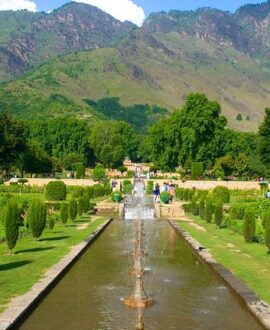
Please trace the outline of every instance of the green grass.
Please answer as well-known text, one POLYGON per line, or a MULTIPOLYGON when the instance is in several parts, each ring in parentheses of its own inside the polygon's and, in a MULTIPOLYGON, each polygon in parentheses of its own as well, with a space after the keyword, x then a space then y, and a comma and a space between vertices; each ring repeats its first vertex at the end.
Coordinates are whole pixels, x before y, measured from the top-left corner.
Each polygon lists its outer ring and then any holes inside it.
POLYGON ((242 236, 227 229, 219 229, 213 224, 207 224, 204 220, 191 216, 195 223, 205 228, 206 232, 201 231, 191 226, 189 223, 179 222, 180 226, 189 233, 204 246, 209 249, 212 255, 215 259, 233 272, 236 276, 244 281, 260 298, 269 303, 270 303, 270 293, 269 289, 270 277, 270 255, 267 254, 267 248, 263 245, 256 243, 246 243, 242 236))
POLYGON ((26 292, 32 287, 35 282, 42 278, 46 271, 53 265, 59 261, 70 251, 71 247, 77 244, 95 231, 98 226, 105 221, 105 218, 100 218, 90 224, 86 229, 78 230, 74 227, 78 224, 86 223, 91 221, 89 216, 84 216, 74 223, 68 222, 65 226, 58 223, 52 231, 46 228, 40 240, 36 242, 29 236, 19 240, 14 250, 14 255, 10 256, 7 255, 7 247, 5 243, 0 243, 0 285, 1 289, 0 300, 0 312, 4 309, 11 298, 26 292))

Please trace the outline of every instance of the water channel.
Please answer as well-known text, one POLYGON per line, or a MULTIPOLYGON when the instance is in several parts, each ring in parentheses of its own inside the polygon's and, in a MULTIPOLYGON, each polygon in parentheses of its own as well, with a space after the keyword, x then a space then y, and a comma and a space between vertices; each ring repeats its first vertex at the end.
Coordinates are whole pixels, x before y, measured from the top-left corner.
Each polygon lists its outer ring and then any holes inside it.
POLYGON ((144 228, 145 249, 149 255, 144 259, 145 266, 151 271, 144 275, 144 286, 146 291, 154 300, 154 305, 145 309, 143 313, 143 320, 146 330, 243 330, 258 330, 263 328, 247 310, 221 279, 204 264, 200 262, 185 242, 174 231, 166 221, 154 220, 150 205, 150 200, 143 200, 143 196, 137 193, 136 200, 129 199, 127 216, 128 220, 115 220, 93 244, 56 286, 39 304, 17 329, 26 330, 52 330, 56 329, 75 330, 134 330, 137 316, 137 310, 124 305, 124 298, 132 293, 134 286, 134 278, 128 272, 133 262, 132 253, 134 238, 134 216, 142 217, 144 228), (132 214, 132 207, 136 208, 140 200, 143 204, 132 214), (144 219, 145 214, 152 219, 144 219))

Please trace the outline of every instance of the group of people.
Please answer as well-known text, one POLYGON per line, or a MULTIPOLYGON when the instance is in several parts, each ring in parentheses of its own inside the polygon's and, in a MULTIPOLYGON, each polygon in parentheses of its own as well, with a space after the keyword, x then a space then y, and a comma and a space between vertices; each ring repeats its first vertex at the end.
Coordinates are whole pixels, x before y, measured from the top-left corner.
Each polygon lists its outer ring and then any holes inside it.
POLYGON ((173 201, 175 196, 175 187, 173 183, 172 182, 170 183, 164 182, 162 187, 160 190, 160 187, 158 183, 155 185, 155 188, 153 192, 154 194, 154 202, 157 203, 159 202, 159 197, 161 192, 169 192, 170 196, 170 201, 173 201))

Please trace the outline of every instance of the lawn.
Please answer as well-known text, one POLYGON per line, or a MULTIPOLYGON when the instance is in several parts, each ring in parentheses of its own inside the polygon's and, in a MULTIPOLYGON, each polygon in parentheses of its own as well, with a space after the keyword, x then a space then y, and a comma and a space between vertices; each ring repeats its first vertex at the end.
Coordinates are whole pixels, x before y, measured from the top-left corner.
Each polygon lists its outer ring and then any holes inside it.
POLYGON ((178 221, 179 225, 190 234, 211 252, 212 256, 220 263, 232 271, 236 276, 244 281, 260 298, 269 303, 270 303, 270 292, 269 288, 270 278, 270 255, 267 254, 267 249, 265 246, 258 243, 246 243, 241 235, 235 233, 229 229, 219 229, 213 224, 208 224, 199 218, 199 217, 190 216, 196 224, 206 229, 206 232, 194 227, 188 223, 178 221))
POLYGON ((0 243, 0 288, 1 292, 0 299, 0 312, 4 309, 11 298, 24 293, 30 289, 36 281, 42 278, 44 274, 50 267, 56 263, 70 251, 71 247, 77 244, 95 231, 98 226, 105 221, 105 218, 100 218, 91 221, 90 216, 83 216, 74 223, 69 221, 66 225, 56 224, 53 230, 45 229, 42 236, 39 241, 35 241, 29 236, 19 240, 14 251, 14 255, 10 256, 7 255, 7 247, 5 243, 0 243), (81 230, 79 230, 75 227, 80 224, 88 224, 89 226, 81 230))

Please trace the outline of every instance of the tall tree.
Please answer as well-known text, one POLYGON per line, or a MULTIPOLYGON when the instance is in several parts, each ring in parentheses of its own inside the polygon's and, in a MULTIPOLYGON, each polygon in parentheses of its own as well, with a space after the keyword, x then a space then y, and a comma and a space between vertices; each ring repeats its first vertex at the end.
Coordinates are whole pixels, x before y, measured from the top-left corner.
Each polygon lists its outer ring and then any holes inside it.
POLYGON ((265 112, 265 116, 264 121, 260 127, 259 130, 259 135, 260 139, 259 143, 259 147, 261 158, 263 162, 266 166, 270 166, 270 108, 266 108, 265 112))
POLYGON ((18 158, 20 154, 26 150, 27 146, 27 128, 25 124, 20 120, 16 119, 12 116, 6 111, 2 111, 0 114, 0 168, 7 170, 9 169, 10 165, 14 164, 18 158))

